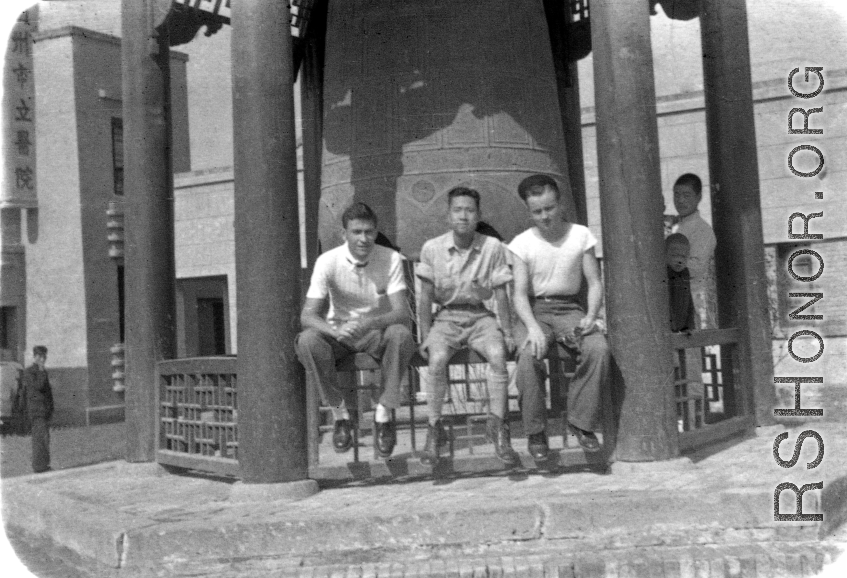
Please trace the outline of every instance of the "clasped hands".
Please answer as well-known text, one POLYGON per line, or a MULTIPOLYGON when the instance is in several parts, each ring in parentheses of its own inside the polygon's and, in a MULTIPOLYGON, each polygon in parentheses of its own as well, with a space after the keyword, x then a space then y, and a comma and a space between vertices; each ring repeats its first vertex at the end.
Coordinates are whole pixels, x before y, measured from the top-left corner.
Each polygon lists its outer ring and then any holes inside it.
POLYGON ((370 328, 365 320, 359 319, 349 320, 336 330, 335 338, 340 342, 351 347, 364 336, 370 328))

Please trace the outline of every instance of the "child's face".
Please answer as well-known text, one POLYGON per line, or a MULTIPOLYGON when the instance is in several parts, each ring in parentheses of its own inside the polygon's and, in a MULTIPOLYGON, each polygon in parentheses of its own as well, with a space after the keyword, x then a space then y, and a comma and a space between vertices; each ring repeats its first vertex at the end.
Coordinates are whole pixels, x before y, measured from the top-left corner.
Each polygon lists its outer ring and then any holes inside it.
POLYGON ((666 261, 668 266, 676 272, 680 272, 686 268, 690 251, 690 247, 681 243, 671 243, 666 250, 666 261))

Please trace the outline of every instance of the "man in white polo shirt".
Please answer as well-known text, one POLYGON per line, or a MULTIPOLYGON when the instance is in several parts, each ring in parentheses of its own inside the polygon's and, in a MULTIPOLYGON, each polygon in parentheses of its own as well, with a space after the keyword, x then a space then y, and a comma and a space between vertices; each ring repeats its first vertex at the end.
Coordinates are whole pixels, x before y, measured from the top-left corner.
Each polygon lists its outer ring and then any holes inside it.
POLYGON ((321 254, 316 261, 301 317, 302 333, 297 337, 296 349, 298 357, 306 370, 307 386, 317 388, 324 402, 332 408, 335 424, 332 443, 337 452, 346 452, 352 446, 351 423, 344 396, 339 388, 335 365, 337 360, 357 352, 365 352, 381 360, 382 391, 375 413, 375 446, 380 457, 390 457, 396 442, 396 434, 390 411, 400 406, 403 398, 401 384, 416 347, 409 328, 409 310, 401 255, 397 252, 375 244, 377 233, 377 217, 365 203, 356 202, 342 213, 345 244, 321 254))
POLYGON ((593 431, 599 422, 601 384, 607 379, 609 360, 608 346, 597 317, 604 297, 599 268, 594 249, 597 241, 588 228, 565 220, 562 211, 558 186, 548 175, 534 175, 523 180, 519 186, 519 194, 526 204, 535 226, 515 237, 508 247, 514 254, 514 308, 522 323, 515 328, 518 350, 517 378, 524 429, 528 437, 528 451, 535 460, 546 460, 549 450, 546 433, 545 376, 544 359, 551 344, 558 340, 577 361, 576 371, 568 387, 568 427, 586 451, 599 451, 599 443, 593 431), (584 277, 587 283, 587 311, 583 311, 577 298, 584 277))

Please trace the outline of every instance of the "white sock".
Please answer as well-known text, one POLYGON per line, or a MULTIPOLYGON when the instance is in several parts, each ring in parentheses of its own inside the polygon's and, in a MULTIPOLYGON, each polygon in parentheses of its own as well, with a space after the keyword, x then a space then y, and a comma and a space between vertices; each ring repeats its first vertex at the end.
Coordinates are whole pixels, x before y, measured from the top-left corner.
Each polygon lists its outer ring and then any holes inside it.
POLYGON ((375 412, 374 421, 378 423, 385 423, 390 421, 390 415, 389 410, 380 403, 376 407, 375 412))

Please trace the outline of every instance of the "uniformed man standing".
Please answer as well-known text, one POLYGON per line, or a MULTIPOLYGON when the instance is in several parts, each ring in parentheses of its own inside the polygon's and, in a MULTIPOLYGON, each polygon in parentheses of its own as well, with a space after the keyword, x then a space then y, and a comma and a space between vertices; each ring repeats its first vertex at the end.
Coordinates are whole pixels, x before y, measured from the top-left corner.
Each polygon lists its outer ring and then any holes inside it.
POLYGON ((27 399, 27 411, 31 425, 32 451, 32 467, 35 474, 51 470, 50 463, 50 447, 49 422, 52 416, 54 407, 51 387, 45 366, 47 357, 47 347, 39 345, 33 348, 34 363, 24 370, 21 381, 27 399))

